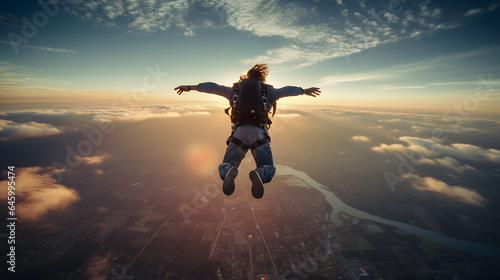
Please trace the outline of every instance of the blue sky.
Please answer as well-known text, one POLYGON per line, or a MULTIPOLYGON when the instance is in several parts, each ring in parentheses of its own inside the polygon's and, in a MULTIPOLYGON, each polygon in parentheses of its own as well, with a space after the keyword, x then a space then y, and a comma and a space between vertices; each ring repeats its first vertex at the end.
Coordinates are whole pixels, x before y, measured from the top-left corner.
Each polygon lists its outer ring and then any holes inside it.
POLYGON ((219 97, 200 95, 175 96, 173 89, 176 85, 209 81, 228 85, 255 63, 268 63, 270 68, 269 83, 277 87, 292 85, 305 87, 320 86, 324 94, 314 102, 303 96, 284 101, 290 104, 315 103, 336 105, 439 109, 448 108, 473 97, 478 85, 489 89, 487 98, 481 99, 477 110, 498 112, 500 77, 500 38, 498 30, 500 7, 499 1, 331 1, 201 1, 189 0, 167 1, 142 1, 130 0, 86 1, 80 0, 46 1, 3 1, 0 5, 0 94, 2 103, 55 103, 109 101, 140 86, 151 68, 165 74, 148 91, 146 102, 155 103, 221 101, 219 97))

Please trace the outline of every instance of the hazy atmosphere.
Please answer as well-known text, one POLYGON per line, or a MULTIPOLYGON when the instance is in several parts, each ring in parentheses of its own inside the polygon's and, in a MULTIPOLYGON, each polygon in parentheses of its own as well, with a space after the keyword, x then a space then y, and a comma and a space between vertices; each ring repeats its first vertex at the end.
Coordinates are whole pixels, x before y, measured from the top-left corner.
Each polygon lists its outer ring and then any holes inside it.
POLYGON ((500 70, 499 1, 224 1, 47 0, 0 2, 0 208, 5 225, 0 232, 2 251, 1 279, 448 279, 495 279, 500 277, 500 191, 500 70), (267 82, 277 88, 289 86, 322 88, 320 97, 297 96, 280 100, 269 132, 277 172, 261 200, 251 197, 248 172, 256 166, 249 152, 242 164, 233 196, 224 196, 217 168, 221 162, 231 130, 229 117, 223 113, 229 102, 222 97, 194 91, 176 95, 175 86, 211 82, 229 86, 256 63, 267 63, 270 71, 267 82))

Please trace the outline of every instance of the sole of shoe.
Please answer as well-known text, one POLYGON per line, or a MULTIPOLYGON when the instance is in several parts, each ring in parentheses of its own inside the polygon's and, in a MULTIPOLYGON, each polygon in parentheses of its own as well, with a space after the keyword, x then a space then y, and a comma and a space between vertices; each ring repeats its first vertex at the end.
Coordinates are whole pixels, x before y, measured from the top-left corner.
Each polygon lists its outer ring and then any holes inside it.
POLYGON ((235 188, 235 185, 234 181, 235 179, 238 174, 238 169, 234 166, 230 168, 230 169, 226 175, 226 176, 223 183, 223 192, 224 194, 229 196, 230 195, 234 192, 235 188))
POLYGON ((264 193, 264 189, 262 181, 258 173, 254 170, 252 170, 249 174, 250 179, 252 182, 252 186, 251 191, 253 196, 258 199, 262 198, 264 193))

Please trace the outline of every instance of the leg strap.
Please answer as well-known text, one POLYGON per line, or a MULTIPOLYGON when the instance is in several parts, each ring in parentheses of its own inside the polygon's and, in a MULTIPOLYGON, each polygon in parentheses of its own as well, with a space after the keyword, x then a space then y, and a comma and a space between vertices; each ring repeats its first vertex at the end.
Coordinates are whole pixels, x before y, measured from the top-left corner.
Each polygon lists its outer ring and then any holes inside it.
POLYGON ((266 137, 266 138, 259 140, 248 146, 236 137, 231 137, 229 141, 229 142, 233 143, 244 150, 245 152, 249 150, 248 149, 254 150, 256 148, 269 142, 270 139, 266 137))
POLYGON ((255 142, 251 145, 250 144, 250 149, 253 150, 258 147, 267 143, 270 142, 270 139, 266 137, 266 138, 259 140, 255 142))
POLYGON ((230 139, 228 139, 230 143, 233 143, 245 151, 245 153, 248 151, 249 147, 244 143, 242 141, 235 137, 231 136, 230 139))

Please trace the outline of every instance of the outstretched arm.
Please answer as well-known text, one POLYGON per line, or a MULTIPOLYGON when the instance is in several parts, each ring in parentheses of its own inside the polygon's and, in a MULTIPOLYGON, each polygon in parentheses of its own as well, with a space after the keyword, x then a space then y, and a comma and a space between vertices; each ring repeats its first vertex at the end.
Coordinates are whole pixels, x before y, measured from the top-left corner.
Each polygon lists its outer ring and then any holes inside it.
POLYGON ((175 90, 177 90, 177 92, 180 96, 184 91, 189 92, 191 90, 198 90, 198 85, 181 85, 183 86, 179 86, 174 89, 175 90))
POLYGON ((306 89, 304 89, 300 87, 291 86, 287 86, 285 87, 276 89, 272 88, 271 87, 270 102, 273 102, 279 100, 280 98, 292 96, 297 96, 305 94, 306 95, 314 97, 318 96, 320 92, 319 88, 313 87, 306 89))
POLYGON ((191 90, 196 90, 196 91, 208 93, 217 95, 227 98, 225 99, 230 99, 232 92, 232 88, 219 85, 215 83, 208 82, 206 83, 201 83, 197 85, 183 85, 175 88, 174 90, 176 90, 179 95, 183 93, 183 92, 187 92, 191 90))

